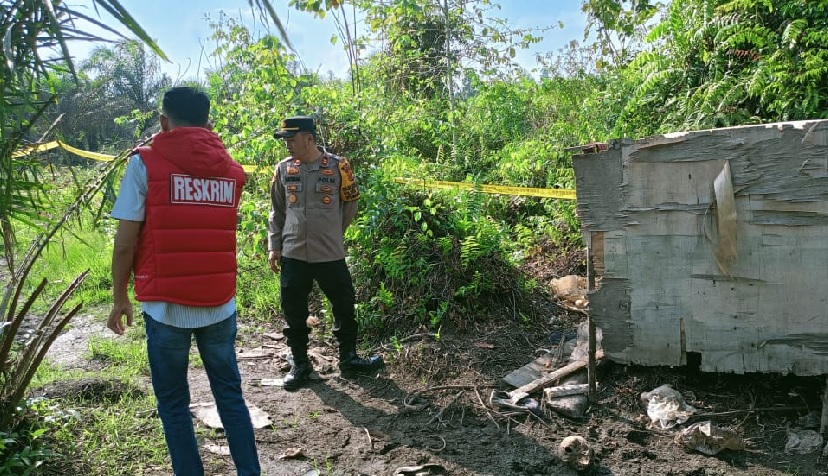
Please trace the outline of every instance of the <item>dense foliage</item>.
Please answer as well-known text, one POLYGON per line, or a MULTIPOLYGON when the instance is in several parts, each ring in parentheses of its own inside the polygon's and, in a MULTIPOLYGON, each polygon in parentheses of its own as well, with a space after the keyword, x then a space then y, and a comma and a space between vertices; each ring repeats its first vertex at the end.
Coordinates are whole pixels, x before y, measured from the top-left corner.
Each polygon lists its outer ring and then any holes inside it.
MULTIPOLYGON (((74 302, 66 313, 63 308, 88 275, 88 270, 72 270, 68 281, 58 285, 60 291, 48 293, 49 275, 34 280, 36 267, 48 246, 57 242, 58 233, 88 205, 97 202, 98 193, 111 181, 114 166, 103 167, 61 209, 50 208, 50 195, 39 179, 46 168, 28 144, 48 140, 64 115, 57 114, 48 122, 50 109, 71 91, 64 79, 68 76, 78 85, 95 83, 81 81, 67 46, 67 40, 106 41, 84 30, 92 25, 123 39, 122 33, 59 0, 14 0, 0 3, 0 35, 3 39, 0 66, 0 86, 4 95, 0 107, 0 248, 2 255, 0 269, 4 290, 0 303, 0 466, 3 474, 31 474, 41 463, 45 455, 38 440, 45 428, 39 414, 23 404, 27 389, 51 345, 62 330, 81 308, 81 303, 74 302), (36 231, 27 249, 18 249, 17 233, 21 227, 36 231), (36 316, 29 316, 37 301, 45 298, 49 301, 36 316)), ((117 0, 94 0, 95 7, 106 11, 142 42, 123 42, 120 48, 133 58, 148 59, 144 44, 163 58, 161 50, 117 0)), ((140 109, 151 107, 150 111, 136 110, 139 118, 144 118, 155 109, 150 96, 159 93, 152 88, 122 88, 116 83, 113 94, 132 94, 131 98, 140 109)), ((137 67, 116 69, 113 80, 134 74, 132 84, 146 84, 143 67, 149 64, 145 61, 137 67)), ((268 12, 277 25, 281 26, 268 0, 248 0, 248 4, 268 12)), ((102 52, 98 65, 127 63, 113 55, 102 52)), ((138 120, 139 128, 144 126, 145 120, 138 120)))
POLYGON ((617 134, 648 134, 657 131, 699 129, 752 123, 828 117, 828 2, 799 0, 675 0, 665 9, 660 22, 649 31, 646 40, 647 49, 641 52, 623 72, 625 82, 635 85, 633 95, 615 127, 617 134))
MULTIPOLYGON (((362 38, 349 30, 339 38, 349 52, 362 52, 368 43, 379 47, 367 59, 353 53, 349 79, 324 79, 297 69, 288 51, 270 37, 252 41, 243 26, 215 24, 216 35, 225 41, 226 68, 211 76, 212 93, 222 103, 217 119, 233 126, 226 128, 238 160, 270 166, 286 152, 268 134, 282 114, 309 113, 319 118, 329 148, 351 158, 364 183, 363 214, 348 235, 352 262, 360 286, 361 318, 380 337, 421 325, 436 331, 444 323, 461 324, 474 309, 515 292, 517 304, 532 293, 533 283, 521 281, 520 262, 539 240, 552 240, 563 248, 581 246, 573 202, 411 189, 394 182, 399 176, 547 188, 575 188, 567 147, 621 136, 638 137, 658 132, 826 116, 826 2, 739 0, 678 0, 665 4, 643 1, 594 0, 583 3, 596 42, 561 49, 536 77, 513 66, 513 49, 535 42, 532 32, 518 32, 485 15, 491 3, 458 1, 310 2, 295 0, 294 7, 345 20, 355 8, 371 27, 362 38)), ((267 210, 262 197, 256 209, 260 216, 267 210)), ((261 249, 261 232, 249 245, 261 249)))
MULTIPOLYGON (((213 99, 213 125, 238 161, 261 168, 250 177, 241 209, 239 303, 247 319, 271 322, 279 312, 278 281, 265 265, 269 171, 288 151, 271 136, 282 116, 312 113, 320 123, 322 140, 332 152, 349 157, 362 184, 361 212, 346 236, 359 297, 358 316, 370 340, 391 340, 417 330, 439 333, 443 327, 469 328, 493 305, 509 308, 506 318, 529 322, 536 317, 531 298, 544 287, 521 272, 523 264, 549 242, 561 250, 581 248, 580 229, 573 201, 482 194, 478 191, 440 191, 398 183, 398 177, 543 188, 575 188, 569 146, 620 137, 752 123, 828 117, 828 0, 676 0, 660 3, 643 0, 583 0, 589 26, 583 41, 543 55, 536 71, 524 71, 514 62, 515 50, 537 42, 542 32, 514 30, 496 16, 495 4, 487 0, 443 0, 327 1, 290 0, 291 6, 337 23, 340 43, 352 66, 344 79, 304 70, 284 36, 256 36, 244 25, 223 15, 213 22, 214 68, 201 81, 213 99), (353 18, 364 17, 367 30, 358 31, 353 18)), ((99 48, 76 69, 71 63, 44 64, 22 45, 12 45, 15 57, 3 64, 4 94, 0 184, 0 225, 9 266, 14 262, 10 224, 47 216, 58 221, 62 213, 43 214, 37 199, 43 165, 37 157, 11 159, 11 152, 24 143, 57 138, 87 149, 118 152, 153 133, 158 95, 173 80, 159 73, 155 45, 128 41, 99 48)), ((29 18, 39 27, 52 26, 46 10, 25 17, 24 7, 44 2, 18 2, 3 14, 3 32, 29 18)), ((106 278, 98 277, 87 286, 107 287, 106 278)), ((58 45, 62 39, 54 32, 47 40, 58 45)), ((85 168, 86 162, 75 159, 66 163, 85 168)), ((13 348, 7 332, 3 351, 13 348)), ((317 311, 327 316, 324 302, 317 311)))

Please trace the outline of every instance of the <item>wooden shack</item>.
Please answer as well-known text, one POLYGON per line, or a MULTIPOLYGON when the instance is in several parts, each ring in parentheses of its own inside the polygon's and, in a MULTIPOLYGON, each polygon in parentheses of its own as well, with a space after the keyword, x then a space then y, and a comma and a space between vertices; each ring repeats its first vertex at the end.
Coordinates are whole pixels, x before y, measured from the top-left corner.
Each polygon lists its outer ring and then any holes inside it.
POLYGON ((619 362, 646 365, 698 365, 702 371, 791 373, 802 376, 828 374, 828 120, 812 120, 669 134, 640 139, 611 141, 605 151, 573 156, 579 215, 594 270, 595 285, 589 296, 590 319, 603 330, 602 346, 606 357, 619 362))

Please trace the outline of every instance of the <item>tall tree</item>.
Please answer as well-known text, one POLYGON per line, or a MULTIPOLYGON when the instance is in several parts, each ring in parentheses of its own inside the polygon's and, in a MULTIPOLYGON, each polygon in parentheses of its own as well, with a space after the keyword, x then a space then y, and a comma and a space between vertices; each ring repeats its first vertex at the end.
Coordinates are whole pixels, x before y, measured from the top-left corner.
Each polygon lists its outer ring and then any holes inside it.
POLYGON ((119 150, 126 146, 124 139, 133 140, 133 135, 126 132, 114 119, 123 113, 112 107, 111 98, 102 91, 100 86, 94 84, 84 72, 80 71, 74 79, 69 73, 56 76, 50 81, 54 84, 51 88, 55 95, 55 103, 47 110, 46 119, 33 137, 40 137, 47 128, 54 124, 54 135, 65 143, 86 150, 99 151, 104 143, 110 144, 119 150))
MULTIPOLYGON (((308 80, 296 68, 295 58, 287 51, 287 46, 276 37, 271 36, 255 39, 248 29, 231 18, 222 17, 218 22, 211 24, 213 31, 212 38, 218 46, 212 54, 221 59, 220 67, 208 75, 209 91, 212 100, 213 126, 222 136, 232 155, 244 163, 272 166, 274 157, 272 130, 278 127, 278 121, 285 116, 305 111, 299 93, 308 80)), ((250 179, 255 180, 268 176, 258 175, 250 179)))
MULTIPOLYGON (((385 58, 387 80, 396 86, 410 92, 422 88, 426 94, 450 91, 453 85, 448 82, 461 79, 463 70, 473 70, 484 76, 497 76, 511 73, 519 69, 515 60, 517 48, 525 48, 541 40, 535 29, 514 29, 494 13, 501 7, 490 0, 342 0, 290 0, 289 4, 300 10, 312 12, 323 17, 330 11, 340 24, 353 25, 357 16, 363 17, 367 30, 362 32, 339 28, 344 34, 341 40, 349 44, 349 51, 361 52, 370 44, 375 45, 385 58), (347 23, 348 11, 355 19, 347 23)), ((358 69, 360 65, 356 54, 348 54, 353 60, 351 69, 358 69)))
POLYGON ((170 86, 172 81, 167 75, 162 73, 160 67, 160 57, 147 50, 144 44, 135 40, 125 40, 117 44, 114 48, 100 47, 96 48, 88 59, 81 64, 81 69, 91 77, 90 87, 106 99, 110 111, 98 111, 103 117, 128 117, 134 124, 134 135, 141 138, 148 128, 156 123, 160 95, 165 88, 170 86))

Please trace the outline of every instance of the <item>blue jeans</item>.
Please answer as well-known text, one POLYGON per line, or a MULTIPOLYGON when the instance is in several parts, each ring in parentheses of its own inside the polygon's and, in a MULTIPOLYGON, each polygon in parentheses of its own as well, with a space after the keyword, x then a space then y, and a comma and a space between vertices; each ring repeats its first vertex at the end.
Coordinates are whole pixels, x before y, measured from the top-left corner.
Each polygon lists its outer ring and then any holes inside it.
POLYGON ((163 324, 144 314, 147 339, 147 347, 153 387, 175 476, 204 476, 204 470, 195 436, 189 407, 190 396, 187 378, 191 340, 194 335, 226 435, 238 476, 257 476, 261 473, 250 416, 242 395, 241 380, 235 355, 236 313, 229 318, 209 326, 193 329, 178 328, 163 324))

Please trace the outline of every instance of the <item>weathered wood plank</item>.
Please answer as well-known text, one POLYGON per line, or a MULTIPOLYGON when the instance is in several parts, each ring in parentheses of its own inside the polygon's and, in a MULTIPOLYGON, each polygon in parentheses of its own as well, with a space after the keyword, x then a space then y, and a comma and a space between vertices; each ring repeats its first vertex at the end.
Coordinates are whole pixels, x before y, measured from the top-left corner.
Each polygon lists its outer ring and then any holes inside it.
POLYGON ((551 353, 544 353, 529 363, 519 368, 512 371, 503 378, 504 382, 514 387, 521 387, 540 378, 545 374, 553 370, 557 362, 556 356, 551 353))
POLYGON ((623 217, 619 213, 623 202, 621 197, 622 169, 620 143, 616 147, 602 153, 584 155, 578 160, 582 165, 575 169, 576 176, 583 173, 582 179, 588 179, 594 186, 582 188, 576 187, 577 205, 583 226, 590 231, 599 231, 619 229, 623 222, 623 217), (580 204, 590 204, 591 211, 588 216, 581 214, 580 204))
POLYGON ((802 121, 794 123, 739 127, 659 136, 633 141, 612 141, 609 151, 573 159, 578 193, 578 211, 596 266, 598 288, 590 294, 590 316, 603 331, 603 348, 608 357, 617 361, 650 365, 679 365, 687 352, 700 353, 704 370, 736 372, 792 372, 802 375, 828 374, 828 234, 828 121, 802 121), (717 265, 717 209, 713 183, 726 162, 730 164, 736 211, 736 258, 725 276, 717 265))

